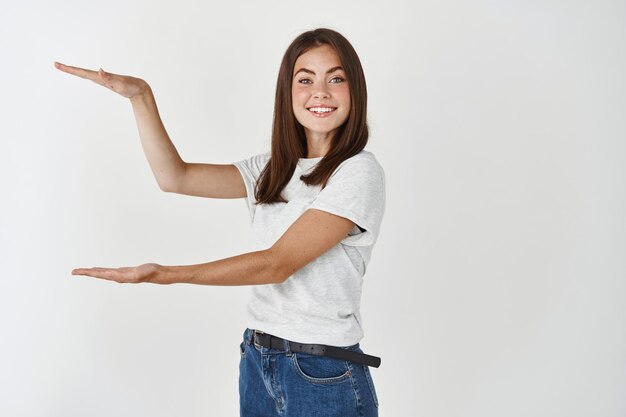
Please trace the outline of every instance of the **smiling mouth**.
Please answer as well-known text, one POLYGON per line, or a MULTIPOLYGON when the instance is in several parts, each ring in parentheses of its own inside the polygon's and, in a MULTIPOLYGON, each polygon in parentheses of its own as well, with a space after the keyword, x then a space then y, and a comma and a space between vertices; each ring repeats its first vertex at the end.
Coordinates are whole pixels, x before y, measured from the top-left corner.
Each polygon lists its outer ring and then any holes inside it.
POLYGON ((338 107, 327 107, 323 106, 325 107, 311 107, 307 108, 307 110, 315 115, 315 116, 320 117, 324 117, 333 113, 337 108, 338 107))

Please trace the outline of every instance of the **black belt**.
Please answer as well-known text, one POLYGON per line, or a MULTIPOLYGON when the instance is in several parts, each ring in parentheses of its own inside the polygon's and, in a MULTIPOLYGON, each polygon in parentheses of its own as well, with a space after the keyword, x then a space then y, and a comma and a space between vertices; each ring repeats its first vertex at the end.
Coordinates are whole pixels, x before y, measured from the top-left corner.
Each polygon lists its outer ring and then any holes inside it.
MULTIPOLYGON (((346 360, 361 364, 378 368, 380 366, 381 358, 333 346, 314 344, 305 344, 289 341, 290 351, 315 355, 331 357, 337 359, 346 360)), ((266 348, 284 349, 284 339, 255 330, 254 333, 254 342, 266 348)))

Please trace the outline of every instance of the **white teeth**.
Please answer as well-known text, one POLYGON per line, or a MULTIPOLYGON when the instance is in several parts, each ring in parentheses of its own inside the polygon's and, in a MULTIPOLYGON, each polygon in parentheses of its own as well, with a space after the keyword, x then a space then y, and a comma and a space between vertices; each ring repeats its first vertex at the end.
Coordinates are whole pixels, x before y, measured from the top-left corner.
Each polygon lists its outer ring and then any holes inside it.
POLYGON ((329 112, 334 110, 334 108, 318 107, 313 107, 308 110, 318 113, 329 112))

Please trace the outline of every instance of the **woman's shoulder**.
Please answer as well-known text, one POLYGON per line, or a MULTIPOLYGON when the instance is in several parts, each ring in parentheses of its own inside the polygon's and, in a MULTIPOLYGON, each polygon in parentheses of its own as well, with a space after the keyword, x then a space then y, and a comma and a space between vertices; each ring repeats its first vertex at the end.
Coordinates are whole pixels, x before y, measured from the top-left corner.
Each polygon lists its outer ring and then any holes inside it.
POLYGON ((375 171, 384 172, 382 166, 377 159, 373 152, 365 150, 362 150, 357 154, 345 160, 341 163, 337 169, 362 170, 371 171, 375 171))
POLYGON ((248 170, 252 176, 256 178, 261 172, 269 160, 271 155, 269 151, 253 155, 247 158, 234 162, 234 165, 241 169, 248 170))
POLYGON ((269 160, 271 156, 271 151, 268 151, 254 155, 250 158, 256 164, 264 166, 269 160))

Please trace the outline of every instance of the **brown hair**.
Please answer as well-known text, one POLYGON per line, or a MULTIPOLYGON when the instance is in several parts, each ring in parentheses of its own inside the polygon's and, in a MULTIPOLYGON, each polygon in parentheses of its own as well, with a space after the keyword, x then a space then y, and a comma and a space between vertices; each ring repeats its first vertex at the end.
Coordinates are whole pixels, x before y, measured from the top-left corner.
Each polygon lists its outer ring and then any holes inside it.
POLYGON ((266 204, 286 201, 280 194, 291 178, 299 159, 307 156, 307 143, 304 129, 296 119, 292 107, 292 86, 294 66, 298 57, 312 48, 328 44, 336 51, 346 74, 350 92, 350 110, 347 120, 339 128, 336 135, 332 137, 329 150, 310 174, 299 178, 307 185, 321 185, 325 187, 328 180, 337 167, 345 160, 361 152, 367 144, 369 132, 366 119, 367 107, 367 95, 365 78, 361 64, 355 50, 345 37, 333 30, 325 28, 320 28, 300 34, 288 47, 281 62, 277 81, 271 143, 271 158, 261 173, 255 189, 256 204, 266 204))

